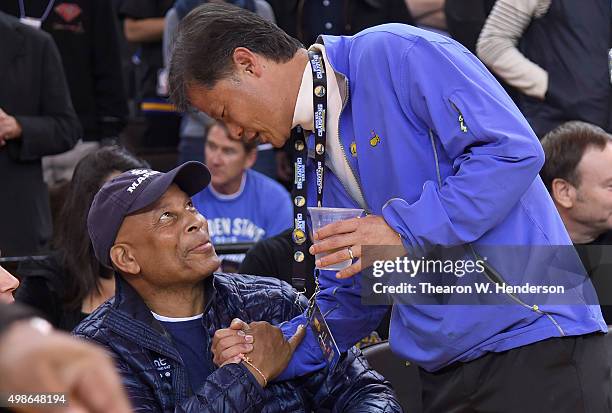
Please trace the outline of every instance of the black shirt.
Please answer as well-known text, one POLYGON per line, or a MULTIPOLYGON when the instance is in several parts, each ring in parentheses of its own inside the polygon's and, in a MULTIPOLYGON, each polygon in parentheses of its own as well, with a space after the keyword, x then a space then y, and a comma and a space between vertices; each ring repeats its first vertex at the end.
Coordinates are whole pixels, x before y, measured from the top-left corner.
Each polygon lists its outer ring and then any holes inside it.
POLYGON ((574 244, 587 273, 592 281, 598 296, 604 318, 608 325, 612 325, 612 230, 604 233, 592 242, 584 244, 574 244))
MULTIPOLYGON (((160 36, 160 41, 141 43, 137 56, 140 61, 137 72, 139 85, 141 89, 141 98, 153 98, 157 96, 157 80, 158 72, 163 66, 162 41, 160 36)), ((155 18, 163 18, 167 12, 173 5, 174 0, 124 0, 121 5, 119 11, 120 17, 125 18, 127 17, 136 20, 155 18)))
POLYGON ((369 27, 391 22, 415 24, 404 0, 268 0, 273 9, 278 26, 290 35, 297 38, 307 46, 314 44, 319 34, 340 35, 352 35, 369 27))
POLYGON ((43 260, 32 261, 21 264, 17 271, 21 279, 21 283, 15 294, 16 301, 26 304, 35 309, 56 328, 70 332, 89 314, 82 313, 80 308, 74 309, 67 309, 64 304, 65 289, 67 274, 59 263, 59 255, 55 254, 43 260))
MULTIPOLYGON (((260 241, 251 248, 247 253, 238 270, 239 273, 255 275, 270 276, 284 281, 291 284, 291 279, 293 272, 293 244, 291 236, 293 229, 289 229, 277 235, 260 241)), ((306 282, 307 297, 310 297, 314 292, 314 276, 315 260, 313 255, 307 253, 305 259, 307 272, 308 276, 306 282)), ((306 248, 310 247, 311 243, 309 239, 306 242, 306 248)))

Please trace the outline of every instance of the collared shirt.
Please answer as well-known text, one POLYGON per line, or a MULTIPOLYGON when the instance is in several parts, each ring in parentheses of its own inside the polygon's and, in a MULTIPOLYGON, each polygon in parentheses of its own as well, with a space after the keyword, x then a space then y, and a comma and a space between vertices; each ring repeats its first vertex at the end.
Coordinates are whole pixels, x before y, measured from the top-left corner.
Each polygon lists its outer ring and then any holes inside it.
MULTIPOLYGON (((342 149, 339 137, 339 122, 343 104, 343 99, 348 96, 342 94, 336 72, 332 68, 328 60, 324 44, 314 44, 309 49, 321 51, 326 67, 327 89, 328 102, 326 128, 327 132, 326 153, 326 164, 348 190, 350 195, 362 208, 366 209, 365 199, 361 195, 357 181, 346 159, 342 149)), ((306 130, 314 130, 313 94, 312 89, 313 82, 310 62, 308 62, 304 70, 295 108, 292 127, 299 125, 306 130)))

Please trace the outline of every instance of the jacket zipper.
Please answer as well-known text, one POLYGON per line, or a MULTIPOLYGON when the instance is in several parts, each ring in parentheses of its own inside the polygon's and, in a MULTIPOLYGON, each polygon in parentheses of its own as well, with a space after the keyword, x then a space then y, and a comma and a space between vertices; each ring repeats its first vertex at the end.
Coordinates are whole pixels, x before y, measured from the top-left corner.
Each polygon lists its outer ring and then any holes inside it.
MULTIPOLYGON (((371 210, 369 208, 361 187, 360 181, 357 178, 357 176, 350 163, 347 156, 342 142, 340 138, 340 118, 345 108, 348 101, 350 91, 349 88, 349 79, 343 76, 345 81, 346 89, 346 95, 343 100, 341 110, 338 118, 337 129, 337 136, 344 159, 347 164, 356 183, 359 191, 360 196, 364 203, 365 211, 367 215, 371 214, 371 210)), ((348 187, 341 180, 341 182, 347 193, 350 197, 350 191, 348 187)), ((335 70, 331 72, 335 77, 335 70)))
MULTIPOLYGON (((500 274, 481 257, 476 252, 472 244, 468 244, 475 259, 480 260, 485 268, 484 274, 489 281, 498 285, 508 285, 500 274)), ((562 337, 566 335, 566 334, 556 320, 548 313, 539 309, 539 306, 535 304, 531 305, 527 304, 514 294, 506 291, 504 293, 514 301, 522 306, 539 314, 547 316, 549 319, 555 326, 558 330, 562 337)), ((434 157, 436 165, 436 171, 439 188, 442 188, 442 182, 437 151, 434 138, 433 131, 429 128, 429 134, 432 147, 434 153, 434 157)), ((460 115, 460 120, 462 117, 461 113, 452 101, 450 101, 452 105, 460 115)))
POLYGON ((449 101, 451 105, 458 114, 458 119, 460 127, 460 129, 463 133, 467 133, 468 131, 467 127, 465 123, 465 119, 462 113, 458 108, 453 101, 449 99, 449 101))

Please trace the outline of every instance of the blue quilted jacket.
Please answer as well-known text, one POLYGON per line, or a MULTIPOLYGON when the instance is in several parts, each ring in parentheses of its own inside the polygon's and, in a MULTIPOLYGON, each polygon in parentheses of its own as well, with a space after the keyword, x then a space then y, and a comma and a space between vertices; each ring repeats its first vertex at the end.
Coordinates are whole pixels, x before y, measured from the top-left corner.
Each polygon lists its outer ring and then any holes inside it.
MULTIPOLYGON (((348 350, 333 374, 324 369, 290 381, 276 382, 262 389, 248 370, 241 365, 231 364, 215 370, 195 394, 191 390, 187 372, 169 334, 153 316, 140 296, 121 277, 117 277, 117 295, 97 309, 74 330, 74 334, 93 341, 109 350, 114 357, 135 412, 308 412, 312 411, 339 412, 402 412, 393 391, 383 377, 371 369, 359 351, 354 348, 348 350)), ((206 305, 203 322, 211 337, 217 329, 228 327, 233 318, 238 317, 245 321, 267 321, 273 324, 278 324, 300 314, 305 303, 303 299, 296 303, 296 294, 289 285, 276 279, 233 274, 216 274, 205 280, 206 305)))

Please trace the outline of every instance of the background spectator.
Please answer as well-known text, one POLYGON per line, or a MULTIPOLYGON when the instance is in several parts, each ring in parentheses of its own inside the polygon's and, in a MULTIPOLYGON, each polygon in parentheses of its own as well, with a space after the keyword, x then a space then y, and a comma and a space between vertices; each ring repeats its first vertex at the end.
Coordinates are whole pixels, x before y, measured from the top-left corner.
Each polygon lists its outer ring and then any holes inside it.
MULTIPOLYGON (((183 113, 181 121, 178 164, 193 160, 203 162, 205 149, 202 137, 206 135, 206 130, 214 121, 207 115, 194 109, 183 113)), ((177 32, 180 20, 188 14, 191 10, 199 5, 208 2, 204 0, 178 0, 166 15, 163 42, 165 74, 167 70, 171 56, 173 39, 177 32)), ((260 153, 253 168, 272 178, 276 178, 276 160, 272 145, 260 145, 258 149, 260 153)), ((254 12, 269 21, 275 22, 274 14, 270 5, 264 0, 228 0, 227 2, 254 12)))
POLYGON ((83 143, 79 143, 74 149, 68 152, 42 159, 47 184, 54 184, 69 181, 76 164, 83 156, 99 147, 99 141, 105 138, 117 138, 124 125, 127 114, 127 106, 122 76, 116 20, 110 0, 59 0, 52 2, 45 0, 7 0, 0 3, 0 10, 17 17, 41 18, 41 28, 52 36, 60 53, 73 105, 83 128, 83 143))
POLYGON ((128 152, 118 147, 105 147, 84 157, 78 164, 68 190, 67 196, 60 215, 54 253, 46 259, 29 262, 21 266, 18 272, 23 278, 22 285, 17 294, 18 301, 25 303, 39 310, 41 314, 57 328, 70 331, 85 317, 106 300, 114 295, 115 287, 113 271, 100 265, 94 255, 86 225, 88 212, 95 194, 104 183, 124 171, 147 167, 146 163, 135 158, 128 152))
POLYGON ((600 128, 583 122, 573 121, 562 125, 549 133, 542 142, 547 160, 541 173, 543 180, 552 196, 573 242, 582 244, 592 242, 606 232, 612 230, 612 136, 600 128))
POLYGON ((603 314, 607 324, 612 324, 612 136, 600 128, 580 121, 573 121, 561 125, 545 136, 542 142, 546 156, 546 162, 540 174, 552 197, 573 243, 577 248, 583 263, 595 286, 600 300, 603 314))
POLYGON ((609 0, 595 0, 584 2, 569 0, 498 0, 490 14, 479 38, 477 47, 478 55, 496 75, 519 91, 518 105, 540 139, 549 131, 568 120, 582 120, 612 131, 612 87, 607 53, 612 46, 612 8, 609 0))
POLYGON ((446 0, 444 3, 444 11, 446 19, 446 26, 451 37, 462 44, 473 53, 476 53, 476 45, 479 36, 485 23, 486 19, 494 5, 496 0, 446 0))
POLYGON ((136 99, 139 105, 140 111, 145 120, 145 129, 143 139, 140 146, 147 149, 156 148, 176 148, 178 141, 178 136, 180 117, 174 110, 174 106, 167 101, 163 88, 158 89, 158 83, 160 72, 163 67, 162 46, 162 39, 164 28, 164 17, 173 4, 174 0, 122 0, 119 10, 119 14, 123 19, 124 33, 127 41, 138 44, 138 49, 132 60, 135 64, 136 78, 136 99))
POLYGON ((445 6, 450 0, 404 0, 414 20, 414 25, 426 29, 445 33, 447 29, 447 19, 445 10, 445 6))
POLYGON ((380 24, 394 22, 413 24, 413 20, 404 0, 381 0, 377 1, 361 0, 269 0, 275 14, 278 26, 290 35, 300 40, 304 45, 309 46, 315 42, 319 34, 352 35, 366 28, 380 24))
POLYGON ((4 256, 34 254, 43 250, 52 235, 52 227, 47 188, 42 177, 41 157, 64 152, 73 147, 81 134, 79 123, 71 103, 60 58, 56 47, 50 35, 21 23, 16 18, 0 12, 0 74, 2 81, 0 92, 0 197, 3 201, 0 206, 0 250, 4 256))
POLYGON ((264 175, 250 169, 255 162, 257 156, 256 143, 247 143, 230 139, 225 124, 216 123, 210 128, 206 142, 206 163, 212 174, 211 185, 193 197, 194 206, 208 219, 210 233, 214 244, 245 242, 253 242, 275 235, 292 226, 293 214, 291 201, 288 193, 281 185, 264 175))

